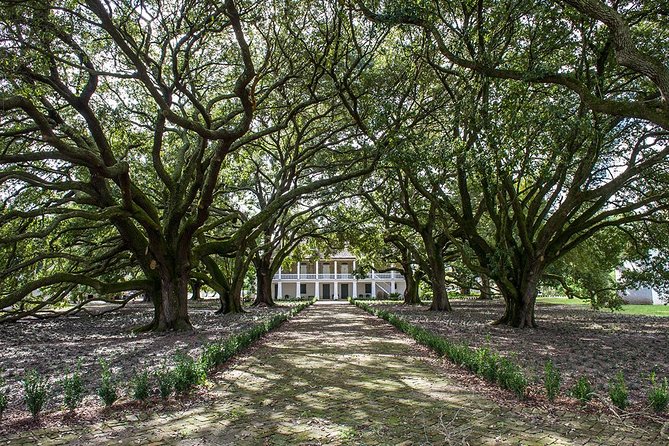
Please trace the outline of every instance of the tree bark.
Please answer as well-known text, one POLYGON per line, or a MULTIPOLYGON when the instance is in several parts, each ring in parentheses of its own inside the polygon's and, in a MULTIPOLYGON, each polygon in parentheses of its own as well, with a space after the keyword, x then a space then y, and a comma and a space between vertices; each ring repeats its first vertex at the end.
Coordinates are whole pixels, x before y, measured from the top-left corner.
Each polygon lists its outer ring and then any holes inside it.
POLYGON ((432 287, 433 295, 430 311, 452 311, 447 292, 446 285, 445 265, 440 250, 431 239, 424 238, 429 265, 429 275, 432 287))
POLYGON ((418 293, 418 285, 420 282, 417 272, 411 268, 411 260, 407 254, 402 261, 402 266, 406 288, 404 291, 404 305, 420 305, 421 302, 418 293))
POLYGON ((419 295, 419 290, 418 281, 414 273, 411 269, 405 269, 404 276, 405 276, 406 288, 404 294, 404 305, 417 305, 422 304, 419 295))
POLYGON ((492 299, 492 295, 489 276, 485 275, 481 275, 480 279, 481 281, 480 297, 478 298, 481 300, 490 300, 492 299))
POLYGON ((188 314, 188 295, 189 275, 187 271, 182 271, 176 274, 170 271, 161 271, 161 288, 160 292, 161 300, 161 305, 157 306, 159 310, 157 325, 155 331, 181 331, 192 330, 192 326, 188 314))
POLYGON ((198 280, 192 280, 191 283, 191 287, 192 293, 191 300, 196 301, 200 300, 201 298, 201 290, 202 284, 203 283, 198 280))
POLYGON ((530 264, 525 268, 524 272, 520 277, 519 283, 500 283, 500 289, 503 295, 505 302, 505 314, 493 324, 496 325, 506 325, 516 328, 537 328, 535 317, 535 305, 538 292, 538 286, 543 266, 535 264, 530 264))
POLYGON ((257 291, 256 298, 252 306, 266 306, 271 307, 276 305, 272 297, 272 286, 271 255, 265 255, 258 258, 254 259, 254 263, 256 271, 256 275, 257 291))
POLYGON ((221 306, 215 314, 220 314, 241 313, 245 312, 242 305, 242 293, 244 281, 249 264, 249 260, 243 251, 240 250, 235 258, 235 266, 234 271, 228 282, 225 291, 220 295, 221 306))
POLYGON ((223 314, 242 313, 244 312, 242 304, 241 294, 243 287, 243 274, 240 281, 238 277, 233 278, 230 288, 226 289, 220 296, 221 307, 216 312, 216 314, 223 314))

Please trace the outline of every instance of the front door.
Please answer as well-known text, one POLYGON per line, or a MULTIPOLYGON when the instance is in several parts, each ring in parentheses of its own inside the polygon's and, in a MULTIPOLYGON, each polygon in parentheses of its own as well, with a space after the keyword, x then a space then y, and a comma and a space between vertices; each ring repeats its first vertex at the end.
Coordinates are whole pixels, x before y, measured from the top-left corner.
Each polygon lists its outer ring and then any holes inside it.
POLYGON ((325 299, 331 299, 330 284, 324 284, 322 285, 323 289, 322 298, 325 299))
POLYGON ((341 291, 340 298, 345 299, 349 297, 350 297, 349 292, 349 284, 341 284, 341 291))

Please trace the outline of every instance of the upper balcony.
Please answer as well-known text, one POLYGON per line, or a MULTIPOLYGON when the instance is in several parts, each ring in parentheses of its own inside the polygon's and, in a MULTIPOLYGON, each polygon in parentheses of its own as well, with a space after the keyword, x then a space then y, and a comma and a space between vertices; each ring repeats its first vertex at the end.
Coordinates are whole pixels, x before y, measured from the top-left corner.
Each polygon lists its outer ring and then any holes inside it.
POLYGON ((282 272, 275 274, 273 278, 274 280, 295 281, 316 281, 339 280, 345 280, 349 281, 358 280, 404 280, 403 274, 393 271, 391 272, 385 272, 381 273, 377 272, 368 272, 365 278, 360 279, 356 279, 353 274, 343 274, 321 273, 317 274, 311 273, 300 273, 300 274, 292 272, 288 273, 282 272))

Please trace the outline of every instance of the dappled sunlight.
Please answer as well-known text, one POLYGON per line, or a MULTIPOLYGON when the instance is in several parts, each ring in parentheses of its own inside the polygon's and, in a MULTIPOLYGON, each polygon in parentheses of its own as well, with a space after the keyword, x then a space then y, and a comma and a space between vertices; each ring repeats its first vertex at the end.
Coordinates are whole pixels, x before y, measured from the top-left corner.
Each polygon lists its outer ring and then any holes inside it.
MULTIPOLYGON (((538 440, 551 444, 578 445, 594 431, 615 434, 619 429, 608 426, 607 421, 575 414, 557 416, 524 411, 522 404, 515 411, 504 408, 471 388, 460 384, 433 360, 426 360, 425 350, 389 325, 352 306, 315 306, 306 310, 266 338, 253 353, 211 378, 217 385, 209 392, 210 398, 195 408, 174 413, 155 413, 142 422, 111 421, 91 428, 89 433, 74 438, 59 432, 65 442, 53 441, 45 444, 71 444, 90 445, 107 444, 122 439, 122 443, 139 444, 148 439, 165 444, 223 444, 246 445, 277 444, 396 444, 412 440, 415 444, 530 444, 538 440)), ((604 438, 596 444, 616 444, 604 438)))

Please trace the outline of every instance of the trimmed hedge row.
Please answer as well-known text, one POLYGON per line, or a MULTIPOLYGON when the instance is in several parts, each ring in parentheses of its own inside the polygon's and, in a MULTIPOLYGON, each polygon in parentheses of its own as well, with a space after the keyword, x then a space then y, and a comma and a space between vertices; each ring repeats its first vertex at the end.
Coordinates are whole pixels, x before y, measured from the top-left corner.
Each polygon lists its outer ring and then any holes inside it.
POLYGON ((442 337, 420 327, 413 325, 395 314, 382 309, 377 309, 364 303, 349 298, 349 302, 370 313, 385 320, 403 332, 409 335, 421 344, 431 349, 441 356, 445 356, 456 364, 464 367, 488 380, 514 392, 520 398, 524 398, 528 385, 528 380, 519 365, 508 359, 503 357, 487 348, 476 349, 463 344, 454 343, 442 337))
POLYGON ((203 353, 197 360, 206 373, 225 362, 240 351, 248 347, 254 342, 270 331, 278 327, 284 322, 315 302, 315 298, 314 300, 303 302, 291 308, 288 314, 284 314, 276 315, 267 321, 239 334, 230 337, 221 343, 211 343, 204 346, 203 353))
MULTIPOLYGON (((315 302, 316 299, 300 303, 291 308, 288 313, 279 314, 266 321, 238 334, 232 336, 221 342, 215 342, 204 345, 202 354, 196 358, 181 352, 176 352, 175 366, 169 370, 165 365, 154 373, 157 390, 162 398, 168 398, 172 392, 187 393, 194 387, 205 382, 207 376, 216 368, 272 330, 315 302)), ((47 379, 39 375, 34 370, 29 372, 24 379, 24 400, 33 417, 38 417, 44 404, 54 394, 46 388, 47 379)), ((64 405, 72 411, 80 404, 86 391, 81 380, 78 366, 70 375, 66 375, 61 381, 61 386, 64 396, 64 405)), ((102 370, 101 382, 96 391, 107 408, 119 399, 117 378, 112 373, 109 365, 105 360, 101 360, 102 370)), ((142 402, 149 397, 151 390, 148 371, 140 371, 129 382, 129 395, 142 402)), ((7 394, 4 388, 4 382, 0 375, 0 420, 7 405, 7 394)))

